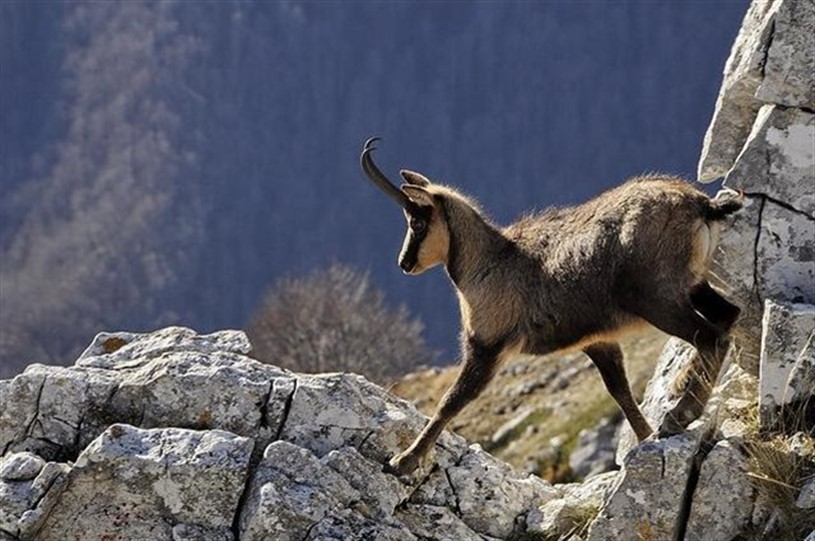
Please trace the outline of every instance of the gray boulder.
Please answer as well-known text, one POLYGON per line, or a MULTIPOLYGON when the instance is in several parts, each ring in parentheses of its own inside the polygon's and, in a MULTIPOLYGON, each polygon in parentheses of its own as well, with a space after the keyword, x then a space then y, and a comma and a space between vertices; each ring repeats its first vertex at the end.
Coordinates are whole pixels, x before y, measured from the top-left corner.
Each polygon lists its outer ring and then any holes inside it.
POLYGON ((621 423, 615 422, 610 418, 606 417, 601 419, 595 427, 581 430, 578 436, 577 446, 569 457, 569 464, 572 474, 580 479, 609 471, 616 467, 615 456, 618 440, 619 427, 621 423))
POLYGON ((777 428, 784 425, 785 420, 794 420, 794 424, 815 427, 815 419, 807 419, 812 413, 815 390, 815 306, 798 304, 788 305, 767 301, 763 321, 759 403, 761 424, 768 429, 777 428))
POLYGON ((705 136, 698 172, 699 181, 711 181, 726 175, 736 160, 753 128, 755 117, 762 105, 769 103, 812 110, 815 106, 815 65, 811 51, 815 50, 815 9, 812 3, 793 0, 762 0, 751 3, 725 67, 723 80, 712 121, 705 136))
POLYGON ((685 541, 705 541, 711 539, 734 539, 749 525, 752 515, 754 496, 754 486, 747 474, 747 459, 742 452, 726 441, 719 441, 705 457, 699 472, 685 532, 685 541))
MULTIPOLYGON (((656 363, 653 376, 647 385, 640 408, 654 430, 662 423, 668 413, 677 403, 681 395, 675 387, 675 383, 696 353, 695 348, 678 338, 672 337, 666 343, 656 363)), ((616 450, 616 464, 623 466, 626 456, 637 444, 637 439, 628 422, 620 423, 618 442, 616 450)))
POLYGON ((38 534, 38 540, 64 539, 69 532, 82 532, 83 539, 100 541, 115 535, 125 538, 170 539, 174 524, 190 524, 223 535, 230 530, 247 475, 252 446, 252 440, 219 430, 197 431, 174 428, 144 430, 127 425, 115 424, 110 427, 82 452, 70 472, 67 485, 59 500, 50 512, 38 534))
POLYGON ((759 368, 761 321, 765 300, 815 304, 815 117, 812 112, 815 86, 812 49, 815 32, 815 4, 793 0, 774 0, 752 2, 733 49, 699 163, 699 178, 706 182, 726 175, 724 186, 746 193, 746 207, 727 221, 714 259, 711 277, 718 288, 743 309, 742 318, 734 333, 741 351, 738 363, 756 376, 759 368))
POLYGON ((761 194, 772 200, 788 204, 797 211, 815 219, 815 183, 813 179, 813 164, 815 160, 813 145, 815 138, 815 115, 804 110, 771 104, 762 107, 757 114, 752 130, 731 170, 727 174, 727 185, 739 188, 752 195, 761 194))
POLYGON ((576 483, 558 486, 564 492, 564 497, 552 500, 537 508, 532 509, 528 514, 526 520, 528 533, 536 535, 544 539, 573 539, 577 536, 585 534, 590 523, 594 520, 603 504, 610 495, 617 480, 618 472, 607 472, 593 476, 581 484, 576 483))
POLYGON ((382 471, 388 458, 409 444, 427 420, 413 406, 360 377, 350 374, 301 375, 264 365, 246 356, 250 348, 243 334, 229 331, 202 336, 178 327, 146 334, 101 333, 73 368, 34 365, 12 380, 0 381, 0 445, 4 457, 0 470, 0 530, 21 539, 64 539, 77 534, 85 538, 161 539, 214 541, 239 538, 358 539, 502 539, 523 531, 526 512, 562 494, 542 480, 514 470, 453 434, 444 433, 426 463, 411 477, 399 478, 382 471))
POLYGON ((45 461, 34 453, 27 452, 9 454, 0 460, 0 479, 8 481, 27 481, 35 478, 41 471, 45 465, 45 461))
POLYGON ((683 509, 688 505, 686 487, 699 447, 700 438, 692 434, 685 434, 658 441, 647 441, 630 451, 624 461, 611 494, 600 510, 599 514, 592 524, 587 537, 588 541, 600 541, 640 539, 671 539, 679 527, 683 509))
POLYGON ((265 408, 274 378, 285 376, 286 372, 254 361, 240 353, 248 348, 245 337, 241 340, 232 330, 199 337, 188 329, 173 327, 148 334, 104 333, 97 337, 75 366, 70 368, 52 367, 34 364, 12 380, 0 381, 0 449, 4 454, 10 451, 32 451, 49 460, 75 459, 81 451, 110 425, 119 422, 147 428, 172 426, 196 429, 221 429, 245 436, 254 436, 262 426, 276 432, 281 420, 273 415, 278 412, 265 408), (112 342, 118 347, 105 354, 105 344, 112 342))
POLYGON ((240 521, 243 538, 248 541, 270 537, 281 541, 305 539, 313 526, 323 520, 333 511, 343 509, 363 500, 361 493, 355 489, 338 473, 321 463, 319 459, 308 450, 280 440, 269 445, 252 479, 248 497, 241 514, 240 521))
POLYGON ((763 64, 763 78, 756 92, 756 98, 762 101, 781 104, 790 107, 815 109, 815 57, 812 53, 815 49, 815 6, 812 2, 788 0, 780 2, 772 22, 771 35, 769 36, 763 64))
POLYGON ((731 167, 740 152, 753 124, 753 120, 762 103, 755 99, 755 93, 762 81, 766 57, 765 52, 772 35, 774 19, 782 0, 752 2, 745 17, 724 69, 724 74, 713 117, 705 136, 698 171, 699 181, 711 181, 724 176, 731 167))
MULTIPOLYGON (((63 464, 53 463, 46 463, 33 479, 8 480, 4 479, 0 480, 0 531, 5 532, 23 539, 32 539, 42 524, 44 518, 52 509, 65 487, 69 467, 63 464)), ((15 458, 11 454, 12 460, 20 460, 15 458)))

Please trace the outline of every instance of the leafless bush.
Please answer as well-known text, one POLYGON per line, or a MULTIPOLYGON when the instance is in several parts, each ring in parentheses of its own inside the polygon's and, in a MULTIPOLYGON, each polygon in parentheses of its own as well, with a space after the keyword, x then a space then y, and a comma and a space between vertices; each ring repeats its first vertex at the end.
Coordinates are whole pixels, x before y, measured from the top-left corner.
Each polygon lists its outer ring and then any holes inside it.
POLYGON ((435 353, 429 350, 421 335, 423 324, 417 319, 412 319, 404 306, 393 308, 386 305, 383 293, 371 286, 369 276, 346 266, 335 264, 326 269, 316 271, 306 277, 282 279, 272 286, 249 322, 247 332, 254 348, 254 356, 264 362, 299 371, 309 372, 348 371, 364 375, 374 381, 384 383, 422 364, 427 364, 435 360, 435 353))

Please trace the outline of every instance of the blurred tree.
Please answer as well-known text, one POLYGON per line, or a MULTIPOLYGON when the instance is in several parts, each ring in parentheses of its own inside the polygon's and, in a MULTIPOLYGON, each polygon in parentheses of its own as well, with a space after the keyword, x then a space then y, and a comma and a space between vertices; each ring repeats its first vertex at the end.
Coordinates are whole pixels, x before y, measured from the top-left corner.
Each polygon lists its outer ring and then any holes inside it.
POLYGON ((404 306, 393 309, 385 304, 383 293, 371 286, 369 276, 344 265, 334 264, 325 269, 316 271, 303 278, 287 278, 279 280, 268 291, 248 324, 247 333, 254 347, 254 356, 264 362, 294 370, 309 372, 344 371, 355 372, 381 383, 435 360, 437 355, 428 348, 422 336, 423 324, 417 319, 412 319, 404 306))
POLYGON ((186 320, 174 301, 183 291, 185 268, 203 245, 202 225, 204 209, 195 189, 197 160, 191 135, 183 128, 180 101, 186 97, 181 82, 192 61, 202 52, 200 42, 178 28, 170 3, 76 3, 67 11, 59 37, 69 45, 63 61, 65 137, 51 149, 53 161, 41 177, 30 179, 2 212, 26 209, 3 230, 0 271, 0 355, 2 376, 19 371, 30 361, 70 364, 98 330, 122 328, 140 330, 186 320))

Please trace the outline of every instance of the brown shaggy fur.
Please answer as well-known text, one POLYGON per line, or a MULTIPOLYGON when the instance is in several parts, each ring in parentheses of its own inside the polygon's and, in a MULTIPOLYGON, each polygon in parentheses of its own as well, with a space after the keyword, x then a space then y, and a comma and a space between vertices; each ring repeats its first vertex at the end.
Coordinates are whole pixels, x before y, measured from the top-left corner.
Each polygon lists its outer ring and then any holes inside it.
POLYGON ((462 324, 462 370, 456 382, 447 392, 433 418, 409 448, 392 459, 389 467, 403 475, 414 470, 448 421, 483 390, 504 358, 520 353, 539 355, 567 349, 581 349, 591 358, 641 441, 653 432, 631 394, 617 341, 620 334, 649 324, 694 344, 699 350, 678 405, 660 429, 661 435, 677 432, 700 414, 728 347, 727 332, 740 311, 717 294, 704 279, 717 236, 719 219, 741 207, 737 201, 712 199, 681 179, 663 176, 638 177, 579 206, 529 215, 504 229, 493 225, 484 215, 475 202, 451 188, 435 184, 416 172, 401 172, 408 184, 401 188, 414 204, 405 210, 410 223, 399 263, 406 272, 415 275, 441 263, 455 285, 460 304, 462 324), (416 226, 416 220, 426 222, 426 228, 416 226))

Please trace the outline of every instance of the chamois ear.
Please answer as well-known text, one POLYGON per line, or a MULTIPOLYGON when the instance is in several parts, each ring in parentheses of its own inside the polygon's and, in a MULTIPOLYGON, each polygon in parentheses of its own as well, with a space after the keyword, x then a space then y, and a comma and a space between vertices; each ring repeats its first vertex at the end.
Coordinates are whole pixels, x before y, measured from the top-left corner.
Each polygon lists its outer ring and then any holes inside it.
POLYGON ((423 187, 407 184, 403 184, 400 188, 409 198, 413 202, 423 206, 433 206, 433 196, 423 187))
POLYGON ((430 180, 423 175, 419 173, 404 169, 400 170, 400 174, 405 181, 409 184, 416 186, 425 187, 430 185, 430 180))

